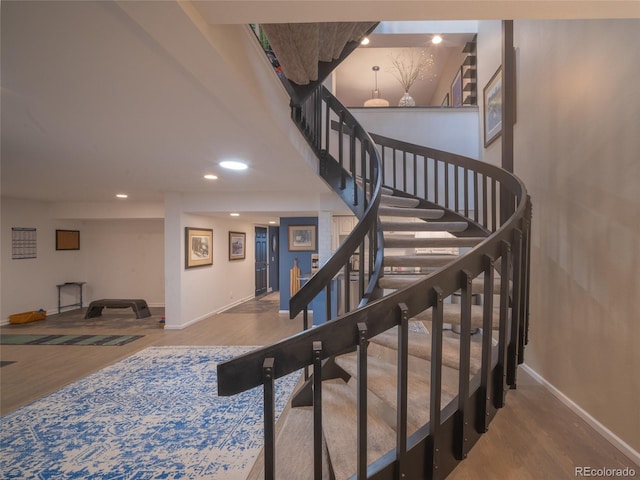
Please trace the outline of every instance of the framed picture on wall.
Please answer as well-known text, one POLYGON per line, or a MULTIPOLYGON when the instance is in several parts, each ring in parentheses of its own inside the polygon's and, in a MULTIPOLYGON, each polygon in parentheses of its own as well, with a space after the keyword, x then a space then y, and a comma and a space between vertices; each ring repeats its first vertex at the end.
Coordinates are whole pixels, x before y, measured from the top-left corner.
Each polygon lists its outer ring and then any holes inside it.
POLYGON ((185 268, 190 268, 213 265, 212 251, 213 243, 212 239, 213 231, 210 229, 201 229, 189 227, 185 227, 185 268))
POLYGON ((56 230, 56 250, 80 250, 80 232, 77 230, 56 230))
POLYGON ((462 68, 459 68, 452 82, 450 89, 450 105, 455 107, 458 106, 462 106, 463 99, 462 98, 462 68))
POLYGON ((316 251, 316 225, 303 225, 301 226, 288 226, 288 251, 316 251))
POLYGON ((486 148, 493 142, 501 135, 502 129, 502 67, 499 67, 493 75, 483 90, 484 120, 484 144, 486 148))
POLYGON ((246 233, 242 232, 233 232, 229 231, 229 260, 241 260, 246 258, 246 233))

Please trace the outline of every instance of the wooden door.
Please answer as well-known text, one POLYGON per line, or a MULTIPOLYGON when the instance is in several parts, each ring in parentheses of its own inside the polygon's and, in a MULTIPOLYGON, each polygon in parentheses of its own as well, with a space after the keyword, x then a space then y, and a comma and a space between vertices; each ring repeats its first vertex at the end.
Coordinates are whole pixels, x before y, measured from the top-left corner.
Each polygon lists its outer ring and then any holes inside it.
POLYGON ((267 228, 263 227, 255 227, 255 295, 257 296, 267 292, 268 279, 267 276, 268 252, 267 243, 267 228))

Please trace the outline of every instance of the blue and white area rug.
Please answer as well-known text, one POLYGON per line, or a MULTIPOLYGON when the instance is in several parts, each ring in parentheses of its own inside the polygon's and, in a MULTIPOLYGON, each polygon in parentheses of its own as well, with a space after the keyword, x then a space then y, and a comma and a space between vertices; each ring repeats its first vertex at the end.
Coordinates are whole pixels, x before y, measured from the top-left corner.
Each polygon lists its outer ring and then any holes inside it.
MULTIPOLYGON (((216 364, 250 350, 256 347, 151 347, 3 417, 1 421, 0 456, 0 477, 4 479, 109 479, 117 480, 168 479, 245 479, 263 446, 263 391, 260 387, 233 397, 217 397, 216 364)), ((299 372, 276 381, 276 416, 280 415, 298 381, 299 372)))

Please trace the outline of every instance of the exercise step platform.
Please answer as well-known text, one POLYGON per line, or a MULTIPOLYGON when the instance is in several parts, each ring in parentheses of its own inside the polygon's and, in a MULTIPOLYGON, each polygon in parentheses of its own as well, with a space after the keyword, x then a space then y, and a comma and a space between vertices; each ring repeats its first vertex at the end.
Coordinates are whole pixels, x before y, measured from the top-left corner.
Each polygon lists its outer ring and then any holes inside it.
POLYGON ((102 299, 100 300, 92 301, 89 305, 85 314, 85 319, 101 316, 103 308, 132 308, 137 318, 144 318, 152 316, 146 301, 142 299, 102 299))

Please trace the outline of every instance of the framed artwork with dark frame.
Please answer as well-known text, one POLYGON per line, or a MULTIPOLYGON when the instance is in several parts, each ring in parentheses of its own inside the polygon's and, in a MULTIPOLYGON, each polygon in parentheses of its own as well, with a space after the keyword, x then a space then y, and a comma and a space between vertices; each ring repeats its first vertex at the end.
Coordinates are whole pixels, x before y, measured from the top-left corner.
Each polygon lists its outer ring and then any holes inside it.
POLYGON ((450 105, 455 107, 462 106, 463 102, 462 95, 462 68, 459 68, 452 82, 450 89, 450 105))
POLYGON ((502 131, 502 67, 499 67, 493 75, 483 90, 483 97, 484 113, 483 117, 484 123, 484 146, 487 147, 497 139, 501 135, 502 131))
POLYGON ((56 250, 80 250, 80 231, 76 230, 56 230, 55 245, 56 243, 56 250))
POLYGON ((241 260, 246 258, 246 233, 242 232, 235 232, 229 231, 229 260, 241 260))
POLYGON ((297 226, 290 225, 288 228, 288 251, 316 251, 316 225, 295 225, 297 226))
POLYGON ((202 229, 189 227, 185 227, 185 269, 213 265, 213 260, 212 253, 213 233, 213 229, 202 229))

